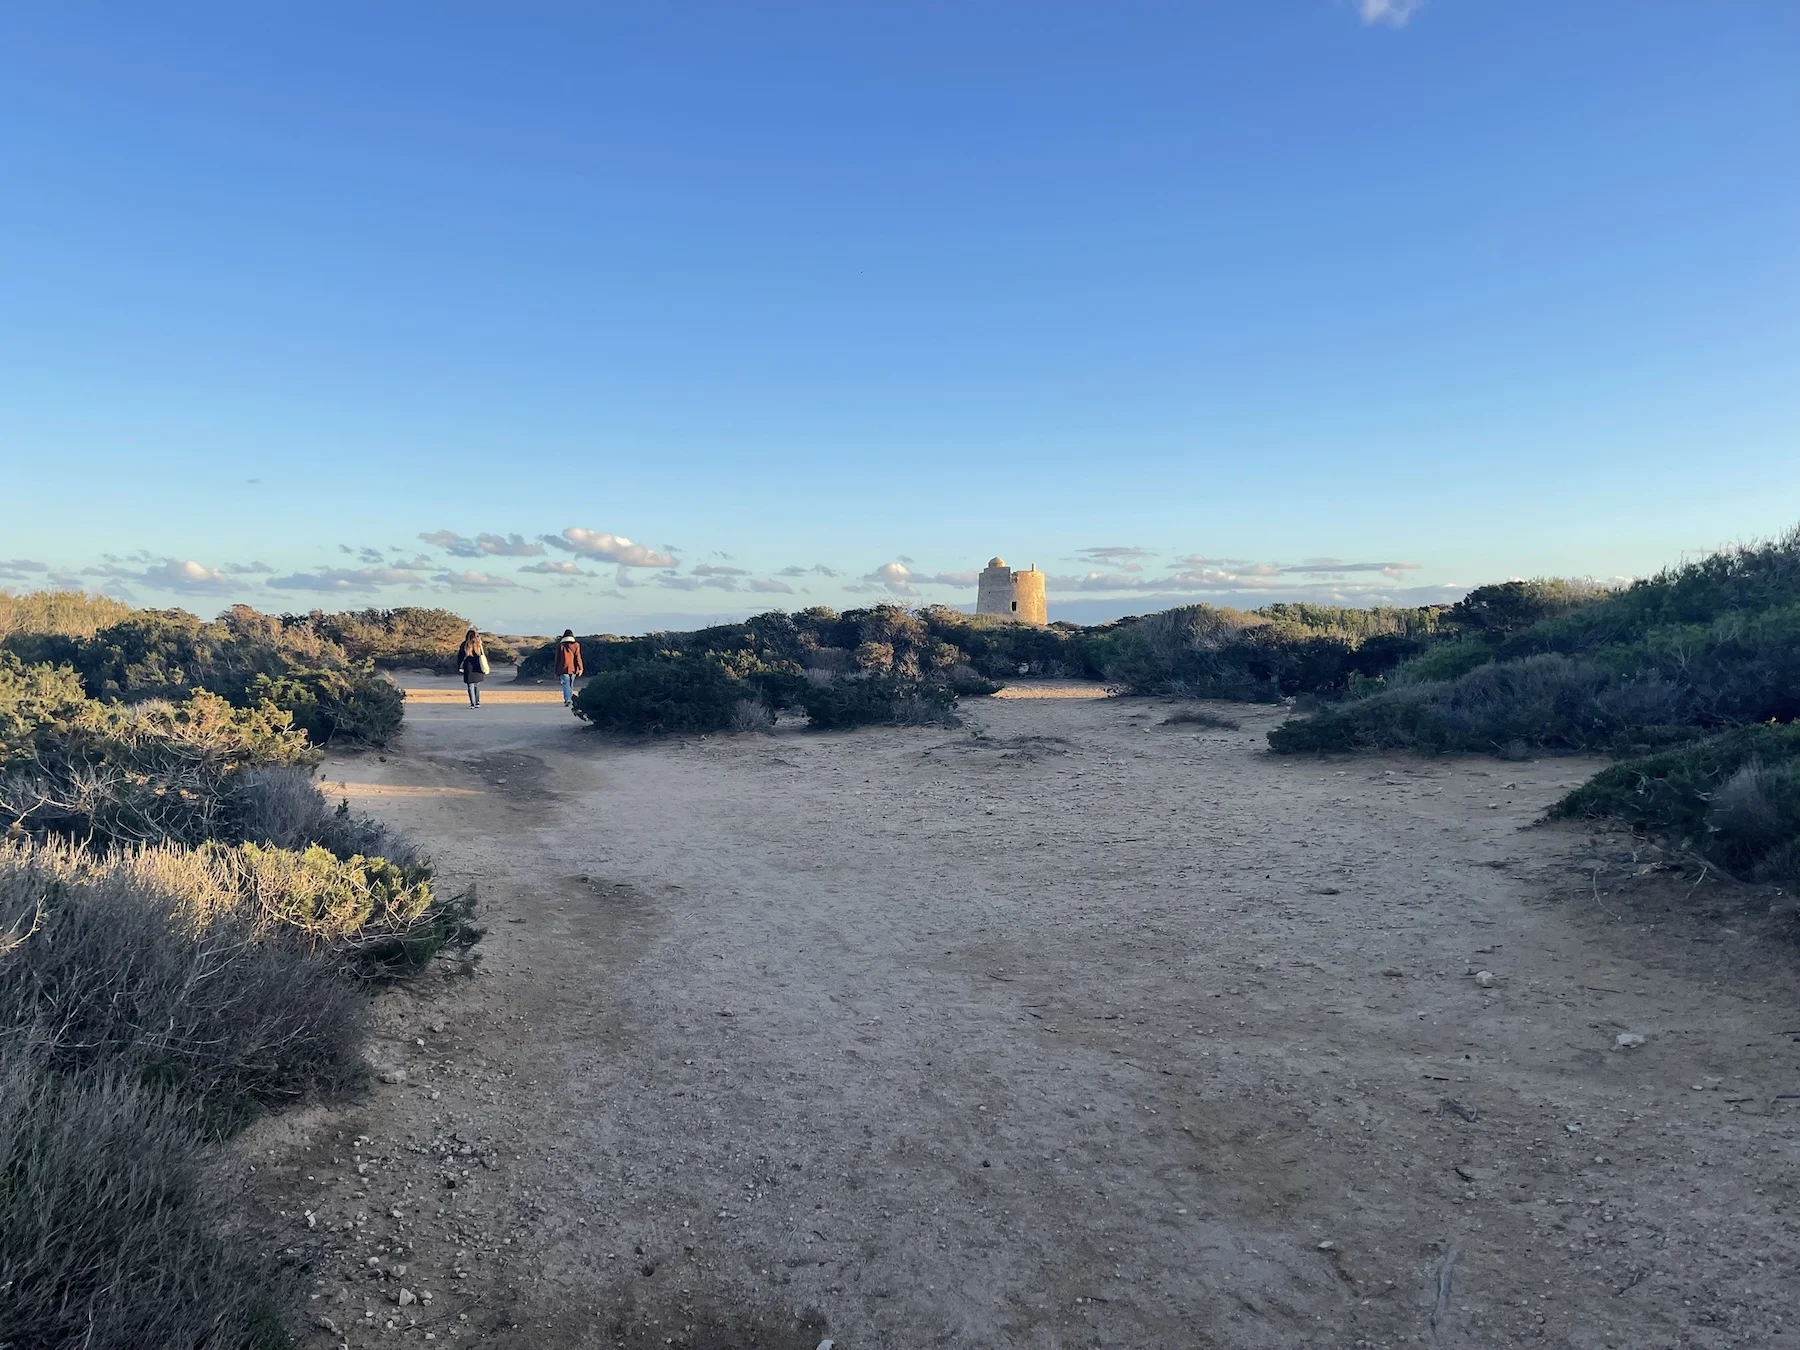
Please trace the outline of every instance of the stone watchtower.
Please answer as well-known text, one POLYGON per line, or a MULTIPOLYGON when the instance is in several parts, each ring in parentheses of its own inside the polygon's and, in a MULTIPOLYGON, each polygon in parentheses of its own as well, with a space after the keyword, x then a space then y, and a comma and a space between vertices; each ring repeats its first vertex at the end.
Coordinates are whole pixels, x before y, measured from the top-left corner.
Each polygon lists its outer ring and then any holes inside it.
POLYGON ((978 582, 977 614, 994 615, 1022 624, 1044 626, 1047 622, 1045 575, 1032 566, 1029 570, 1013 570, 1002 558, 994 557, 980 574, 978 582))

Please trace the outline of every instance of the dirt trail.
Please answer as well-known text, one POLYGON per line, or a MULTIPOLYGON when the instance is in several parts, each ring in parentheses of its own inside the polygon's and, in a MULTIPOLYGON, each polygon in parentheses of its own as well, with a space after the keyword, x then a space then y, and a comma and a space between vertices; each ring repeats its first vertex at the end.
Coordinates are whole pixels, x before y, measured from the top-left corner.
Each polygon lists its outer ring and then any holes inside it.
POLYGON ((1284 760, 1263 750, 1273 711, 1228 709, 1241 731, 1162 726, 1163 706, 1137 701, 1015 698, 970 704, 967 728, 618 744, 588 735, 556 704, 415 702, 402 753, 335 761, 326 772, 357 803, 419 834, 450 884, 478 883, 491 933, 478 977, 383 999, 374 1054, 390 1079, 354 1108, 279 1118, 251 1137, 252 1189, 313 1289, 318 1345, 721 1346, 841 1347, 1800 1346, 1796 1285, 1800 1086, 1800 999, 1770 893, 1670 869, 1626 839, 1528 823, 1594 766, 1584 761, 1284 760))

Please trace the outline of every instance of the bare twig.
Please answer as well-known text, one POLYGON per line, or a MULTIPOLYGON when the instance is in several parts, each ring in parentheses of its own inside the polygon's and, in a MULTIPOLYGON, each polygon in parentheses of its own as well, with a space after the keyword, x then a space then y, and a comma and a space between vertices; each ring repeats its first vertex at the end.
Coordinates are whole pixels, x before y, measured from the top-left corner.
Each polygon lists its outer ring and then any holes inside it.
POLYGON ((1439 1346, 1444 1344, 1443 1338, 1453 1287, 1453 1270, 1460 1256, 1460 1243, 1451 1241, 1434 1269, 1434 1304, 1428 1319, 1428 1327, 1432 1344, 1439 1346))

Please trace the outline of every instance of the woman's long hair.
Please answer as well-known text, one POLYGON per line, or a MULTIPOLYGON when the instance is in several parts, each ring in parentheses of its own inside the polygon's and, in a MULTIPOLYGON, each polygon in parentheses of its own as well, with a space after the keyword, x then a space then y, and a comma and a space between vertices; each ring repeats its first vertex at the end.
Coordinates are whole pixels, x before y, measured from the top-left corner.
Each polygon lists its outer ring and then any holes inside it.
POLYGON ((471 628, 465 637, 459 650, 459 655, 465 657, 482 651, 482 642, 478 630, 471 628))

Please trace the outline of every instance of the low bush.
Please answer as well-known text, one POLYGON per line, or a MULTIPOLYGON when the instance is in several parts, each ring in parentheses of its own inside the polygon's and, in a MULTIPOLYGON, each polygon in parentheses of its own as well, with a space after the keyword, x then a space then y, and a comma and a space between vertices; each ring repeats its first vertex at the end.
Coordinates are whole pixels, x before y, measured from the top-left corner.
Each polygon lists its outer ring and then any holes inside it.
POLYGON ((1002 681, 986 678, 969 665, 958 663, 950 666, 941 673, 941 682, 959 698, 968 697, 985 697, 998 693, 1004 686, 1002 681))
POLYGON ((288 849, 302 849, 316 843, 344 860, 357 856, 382 858, 402 867, 421 867, 428 861, 411 840, 375 818, 351 812, 346 799, 333 809, 313 781, 309 770, 295 766, 274 765, 244 769, 232 776, 225 791, 226 838, 288 849))
POLYGON ((404 691, 391 681, 374 673, 327 670, 302 670, 277 678, 257 676, 246 689, 247 701, 271 706, 289 713, 293 726, 304 733, 312 744, 322 746, 338 738, 385 748, 402 727, 404 691))
MULTIPOLYGON (((455 612, 442 609, 409 606, 390 609, 371 608, 329 614, 316 610, 304 615, 283 615, 280 620, 285 627, 307 627, 336 643, 355 661, 368 662, 381 669, 428 669, 440 674, 455 674, 458 669, 458 649, 471 624, 455 612)), ((517 660, 517 653, 497 636, 483 633, 483 642, 492 664, 509 664, 517 660)))
POLYGON ((1269 743, 1278 753, 1399 749, 1429 752, 1499 752, 1516 743, 1572 750, 1626 750, 1695 734, 1685 729, 1682 689, 1664 680, 1622 677, 1596 663, 1549 654, 1508 663, 1488 663, 1450 682, 1400 685, 1339 709, 1326 709, 1309 718, 1291 720, 1269 731, 1269 743))
POLYGON ((880 674, 861 677, 843 678, 820 684, 809 683, 802 699, 811 728, 833 730, 873 724, 902 725, 956 725, 956 695, 949 687, 880 674))
POLYGON ((679 658, 646 660, 594 676, 575 694, 574 713, 599 729, 624 732, 714 732, 729 728, 735 706, 747 696, 745 683, 711 659, 679 658))
POLYGON ((274 1267, 221 1238, 224 1215, 217 1192, 204 1185, 199 1110, 143 1084, 133 1073, 110 1070, 74 1078, 50 1070, 15 1038, 0 1042, 0 1346, 116 1350, 181 1347, 185 1350, 278 1350, 289 1345, 276 1311, 287 1290, 274 1267))
POLYGON ((1640 832, 1677 841, 1727 872, 1741 877, 1792 884, 1800 881, 1800 724, 1769 724, 1738 728, 1609 767, 1557 803, 1549 814, 1563 818, 1615 817, 1640 832))
POLYGON ((180 897, 144 881, 123 866, 69 879, 66 859, 10 847, 0 855, 0 912, 36 911, 35 929, 0 961, 0 1025, 37 1041, 36 1059, 59 1074, 119 1072, 179 1094, 224 1130, 241 1121, 251 1109, 343 1087, 360 1075, 359 1040, 362 1004, 354 989, 298 945, 259 939, 253 919, 234 908, 199 919, 180 897))
POLYGON ((467 950, 483 935, 473 922, 473 896, 440 897, 433 889, 428 867, 399 865, 385 858, 353 855, 345 860, 316 845, 297 849, 211 843, 190 849, 166 845, 132 848, 103 853, 55 844, 0 844, 0 878, 27 875, 76 897, 117 883, 140 887, 197 933, 222 922, 245 924, 258 942, 275 942, 325 959, 334 970, 361 978, 384 978, 419 970, 442 950, 467 950))
POLYGON ((106 701, 180 700, 202 688, 243 710, 265 705, 288 712, 292 723, 316 744, 347 740, 383 746, 400 729, 403 691, 377 673, 365 643, 353 654, 329 635, 343 630, 323 615, 276 617, 237 605, 209 624, 182 610, 135 610, 89 634, 20 630, 4 638, 0 648, 25 663, 72 667, 90 698, 106 701))
POLYGON ((192 844, 214 837, 220 830, 229 781, 239 770, 256 765, 305 763, 312 757, 303 735, 290 728, 288 715, 267 705, 239 710, 201 689, 182 702, 105 703, 87 698, 69 670, 21 665, 13 655, 0 652, 0 826, 30 833, 51 833, 109 844, 172 840, 192 844))
POLYGON ((737 701, 731 711, 729 729, 737 734, 765 734, 774 730, 776 721, 774 711, 760 698, 745 698, 737 701))

